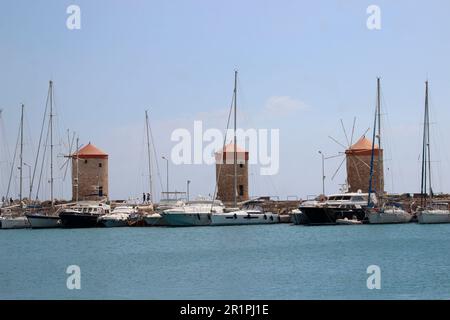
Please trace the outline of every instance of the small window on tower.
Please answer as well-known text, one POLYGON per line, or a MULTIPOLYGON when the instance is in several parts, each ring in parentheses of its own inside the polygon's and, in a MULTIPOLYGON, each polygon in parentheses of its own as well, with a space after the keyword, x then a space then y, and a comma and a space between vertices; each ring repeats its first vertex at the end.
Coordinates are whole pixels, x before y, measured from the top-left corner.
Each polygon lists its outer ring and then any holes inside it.
POLYGON ((239 163, 240 168, 243 168, 244 165, 241 163, 240 165, 239 163))
POLYGON ((99 163, 98 166, 100 169, 102 167, 102 163, 99 163))
POLYGON ((87 164, 88 160, 86 160, 88 159, 84 160, 84 163, 87 164))
POLYGON ((239 185, 239 196, 244 196, 244 186, 243 185, 239 185))

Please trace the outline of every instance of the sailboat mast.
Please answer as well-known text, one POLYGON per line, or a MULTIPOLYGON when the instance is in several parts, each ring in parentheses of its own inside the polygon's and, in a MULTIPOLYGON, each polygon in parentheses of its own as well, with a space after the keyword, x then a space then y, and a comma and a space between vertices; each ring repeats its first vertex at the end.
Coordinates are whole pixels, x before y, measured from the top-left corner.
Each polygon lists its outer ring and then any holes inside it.
POLYGON ((53 184, 54 180, 53 173, 53 146, 54 148, 53 141, 53 83, 50 79, 49 83, 50 93, 50 117, 49 121, 50 139, 50 194, 51 204, 53 207, 54 201, 54 188, 53 184))
POLYGON ((150 197, 150 201, 153 202, 153 184, 152 179, 151 160, 150 144, 149 127, 149 123, 148 112, 146 109, 145 113, 146 121, 146 133, 147 143, 148 163, 149 177, 150 197))
POLYGON ((427 141, 426 137, 427 135, 427 105, 428 95, 427 82, 425 82, 426 87, 425 92, 425 103, 424 114, 423 135, 422 156, 422 167, 421 188, 422 201, 421 205, 423 206, 426 202, 427 182, 427 177, 426 179, 427 173, 426 159, 427 157, 426 147, 427 141))
POLYGON ((380 190, 376 190, 379 195, 381 195, 382 190, 381 190, 383 175, 381 169, 382 171, 382 166, 381 145, 381 90, 380 77, 378 77, 377 80, 377 107, 378 129, 377 137, 378 143, 378 147, 377 172, 378 186, 380 190))
POLYGON ((77 191, 75 195, 75 201, 78 202, 78 191, 79 187, 78 178, 78 153, 80 149, 80 137, 77 137, 77 152, 75 156, 77 157, 76 160, 75 164, 76 168, 75 167, 76 175, 76 183, 77 191))
POLYGON ((24 121, 24 104, 22 104, 21 107, 21 116, 20 135, 20 167, 19 165, 20 173, 20 178, 19 197, 20 201, 22 201, 23 181, 23 141, 24 121))
POLYGON ((427 133, 427 153, 428 169, 428 173, 427 171, 428 176, 429 192, 430 192, 429 196, 431 197, 433 193, 432 191, 431 178, 431 161, 430 140, 430 131, 429 126, 430 128, 429 121, 429 102, 428 104, 429 98, 428 81, 426 81, 426 117, 427 123, 426 127, 427 133))
POLYGON ((236 209, 237 205, 237 138, 236 134, 237 126, 237 76, 238 72, 239 71, 235 70, 234 91, 234 206, 236 209))
MULTIPOLYGON (((373 129, 372 146, 371 150, 370 171, 369 180, 368 201, 368 207, 372 207, 371 195, 373 191, 373 187, 372 189, 373 184, 374 158, 375 142, 377 130, 377 119, 379 116, 379 101, 380 91, 379 78, 377 78, 377 101, 375 110, 374 121, 373 129)), ((378 135, 380 135, 380 131, 378 127, 378 135)))

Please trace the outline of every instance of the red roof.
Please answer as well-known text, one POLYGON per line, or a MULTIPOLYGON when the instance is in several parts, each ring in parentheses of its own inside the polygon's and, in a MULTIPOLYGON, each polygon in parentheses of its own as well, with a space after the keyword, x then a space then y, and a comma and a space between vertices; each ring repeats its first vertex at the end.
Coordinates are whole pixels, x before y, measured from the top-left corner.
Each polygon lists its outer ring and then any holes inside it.
MULTIPOLYGON (((230 143, 226 145, 221 150, 215 153, 216 163, 221 164, 221 163, 232 164, 234 163, 234 157, 235 145, 232 143, 230 143)), ((249 152, 242 148, 236 145, 236 149, 237 163, 245 163, 245 161, 249 160, 249 152)))
MULTIPOLYGON (((228 153, 234 153, 235 149, 234 150, 235 146, 233 143, 228 143, 230 144, 225 145, 221 152, 220 150, 216 153, 221 153, 223 150, 223 152, 228 153)), ((239 153, 243 153, 247 152, 246 150, 238 146, 236 146, 236 152, 239 153)))
MULTIPOLYGON (((370 154, 372 150, 372 141, 371 141, 364 136, 362 136, 359 140, 348 149, 347 149, 345 153, 348 154, 365 154, 369 153, 370 154)), ((379 148, 377 144, 376 145, 375 143, 374 148, 375 153, 377 153, 379 149, 379 148)))
POLYGON ((90 143, 85 146, 81 148, 78 152, 73 155, 76 156, 78 155, 79 158, 108 158, 108 154, 107 154, 95 146, 90 143))

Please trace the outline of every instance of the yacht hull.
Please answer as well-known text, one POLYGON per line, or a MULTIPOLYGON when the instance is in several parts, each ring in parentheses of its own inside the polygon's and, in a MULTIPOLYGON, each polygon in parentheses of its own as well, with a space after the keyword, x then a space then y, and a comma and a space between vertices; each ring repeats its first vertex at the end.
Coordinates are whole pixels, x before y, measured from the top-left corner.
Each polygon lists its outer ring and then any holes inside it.
POLYGON ((368 214, 368 219, 370 224, 390 224, 407 223, 411 222, 413 216, 406 212, 399 213, 385 212, 371 212, 369 213, 368 214))
POLYGON ((158 214, 152 214, 154 215, 149 215, 144 217, 144 219, 146 226, 167 226, 168 224, 166 221, 165 217, 162 216, 158 214))
POLYGON ((107 219, 103 219, 99 221, 99 223, 100 225, 108 228, 117 227, 128 227, 129 225, 127 220, 123 220, 107 219))
POLYGON ((9 217, 5 218, 5 217, 0 219, 0 225, 1 229, 19 229, 30 228, 30 225, 26 217, 16 217, 12 218, 9 217))
POLYGON ((330 207, 302 207, 300 210, 305 214, 308 220, 308 225, 325 225, 330 224, 335 225, 337 219, 353 219, 355 216, 358 221, 362 221, 365 217, 365 213, 364 209, 360 208, 346 209, 330 207))
POLYGON ((294 224, 295 225, 305 225, 309 223, 309 221, 306 215, 301 211, 296 211, 296 212, 291 213, 292 221, 294 224))
POLYGON ((418 222, 421 224, 433 224, 446 223, 450 223, 450 213, 436 213, 424 211, 418 215, 418 222))
POLYGON ((242 213, 234 213, 230 213, 212 214, 211 217, 211 225, 216 226, 242 225, 272 224, 279 223, 279 218, 277 214, 269 213, 252 214, 242 213))
POLYGON ((63 212, 60 214, 61 224, 62 228, 88 228, 99 227, 102 225, 98 221, 99 215, 86 214, 70 212, 63 212))
POLYGON ((195 226, 206 226, 211 224, 211 215, 208 213, 172 213, 168 214, 164 214, 163 216, 168 226, 180 227, 195 226))
POLYGON ((28 215, 26 216, 30 224, 31 228, 35 229, 44 228, 59 228, 61 225, 61 221, 59 217, 57 216, 48 216, 36 214, 34 215, 28 215))

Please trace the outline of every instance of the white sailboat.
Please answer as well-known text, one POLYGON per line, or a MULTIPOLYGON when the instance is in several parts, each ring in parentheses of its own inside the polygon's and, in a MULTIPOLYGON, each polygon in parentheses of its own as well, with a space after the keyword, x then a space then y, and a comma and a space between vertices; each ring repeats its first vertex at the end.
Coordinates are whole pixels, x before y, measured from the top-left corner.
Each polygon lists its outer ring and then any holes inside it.
POLYGON ((423 224, 450 223, 450 212, 448 208, 448 203, 433 203, 433 193, 431 181, 431 161, 430 142, 429 119, 428 89, 428 81, 426 81, 425 103, 424 122, 423 138, 422 161, 421 193, 422 197, 420 206, 417 213, 418 217, 418 223, 423 224), (427 187, 428 189, 429 194, 427 194, 427 187))
MULTIPOLYGON (((241 210, 237 210, 230 212, 216 212, 211 214, 211 225, 214 226, 242 225, 259 224, 270 224, 279 222, 279 218, 278 214, 269 212, 264 212, 263 208, 252 204, 244 206, 241 210)), ((234 177, 233 190, 234 196, 233 207, 238 209, 237 200, 237 167, 238 163, 237 158, 237 138, 236 134, 237 126, 237 78, 238 72, 235 71, 233 96, 234 126, 234 162, 233 160, 234 168, 234 177)))
MULTIPOLYGON (((49 102, 50 109, 49 116, 49 122, 48 127, 50 135, 50 195, 51 205, 50 209, 46 212, 40 211, 32 213, 27 214, 26 216, 30 224, 32 229, 51 228, 59 228, 61 225, 61 221, 54 206, 54 201, 53 192, 54 188, 53 165, 53 117, 54 117, 53 110, 53 82, 49 80, 49 87, 48 91, 47 102, 49 102)), ((36 167, 39 159, 39 150, 36 159, 36 167)), ((47 104, 46 106, 44 114, 44 118, 45 120, 47 109, 47 104)), ((31 187, 30 189, 30 198, 31 196, 31 187)), ((42 126, 42 131, 44 128, 42 126)), ((40 147, 40 140, 39 145, 40 149, 40 147)), ((41 163, 44 165, 44 162, 41 163)), ((33 177, 34 180, 34 174, 33 177)))
MULTIPOLYGON (((369 199, 366 214, 370 224, 382 224, 403 223, 407 223, 411 221, 413 216, 402 208, 400 204, 394 203, 383 203, 382 199, 379 199, 380 207, 375 207, 371 200, 373 177, 373 163, 374 157, 375 139, 378 139, 378 148, 381 148, 381 126, 380 122, 381 114, 381 105, 380 78, 377 78, 377 102, 374 122, 372 146, 372 150, 370 171, 369 192, 369 199), (378 135, 376 133, 378 128, 378 135)), ((378 160, 381 164, 382 159, 381 154, 378 152, 378 160)), ((380 165, 377 167, 380 168, 380 165)))
MULTIPOLYGON (((0 210, 1 214, 0 217, 0 221, 1 229, 10 229, 29 228, 30 225, 26 217, 16 214, 12 211, 16 209, 13 207, 9 207, 8 209, 4 209, 0 210)), ((20 207, 20 210, 22 210, 23 204, 22 202, 23 198, 23 169, 24 163, 23 159, 24 133, 24 104, 22 104, 21 108, 20 131, 19 129, 20 138, 19 171, 20 169, 19 199, 20 205, 15 207, 20 207)), ((11 169, 10 182, 13 175, 13 171, 15 167, 15 161, 13 161, 11 169)), ((9 192, 9 186, 8 189, 9 192)))

